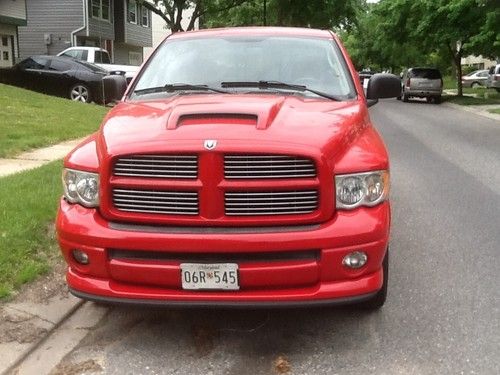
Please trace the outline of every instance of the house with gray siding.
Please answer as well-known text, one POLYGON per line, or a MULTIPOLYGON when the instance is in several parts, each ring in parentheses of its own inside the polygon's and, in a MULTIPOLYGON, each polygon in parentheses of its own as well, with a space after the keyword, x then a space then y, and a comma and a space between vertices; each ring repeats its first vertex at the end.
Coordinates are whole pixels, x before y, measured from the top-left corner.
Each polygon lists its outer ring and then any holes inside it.
POLYGON ((19 55, 23 58, 31 55, 42 54, 55 55, 68 47, 77 46, 94 46, 104 48, 109 52, 114 63, 121 64, 139 65, 142 63, 143 49, 152 45, 151 12, 139 5, 133 0, 25 0, 27 11, 27 25, 19 28, 19 55))
POLYGON ((27 25, 26 8, 26 4, 25 0, 0 0, 0 67, 8 67, 12 66, 19 55, 18 34, 18 27, 27 25))

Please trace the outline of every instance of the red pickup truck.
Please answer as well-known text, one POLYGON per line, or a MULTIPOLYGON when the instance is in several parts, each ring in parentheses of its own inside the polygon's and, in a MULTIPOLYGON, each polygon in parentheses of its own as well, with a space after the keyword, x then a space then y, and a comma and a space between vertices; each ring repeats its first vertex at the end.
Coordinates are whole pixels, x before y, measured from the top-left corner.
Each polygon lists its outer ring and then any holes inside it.
POLYGON ((80 298, 104 302, 179 306, 301 306, 354 303, 370 308, 382 307, 387 293, 390 215, 388 154, 382 140, 370 121, 367 107, 381 99, 400 95, 400 78, 387 74, 375 74, 370 80, 365 95, 353 65, 338 38, 330 31, 290 28, 235 28, 174 34, 166 39, 156 50, 127 89, 119 88, 120 102, 109 112, 99 129, 65 158, 63 175, 64 196, 61 200, 57 220, 58 241, 68 265, 67 280, 71 292, 80 298))

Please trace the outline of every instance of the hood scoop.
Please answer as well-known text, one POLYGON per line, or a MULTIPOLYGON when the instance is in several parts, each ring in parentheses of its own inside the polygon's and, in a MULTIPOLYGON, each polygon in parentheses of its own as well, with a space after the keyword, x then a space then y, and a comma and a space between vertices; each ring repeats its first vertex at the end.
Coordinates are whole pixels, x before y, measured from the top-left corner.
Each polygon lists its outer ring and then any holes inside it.
POLYGON ((167 121, 167 130, 174 130, 180 126, 195 125, 251 125, 260 130, 268 128, 272 123, 276 117, 283 103, 283 99, 269 103, 265 102, 243 103, 232 104, 233 109, 225 103, 216 103, 189 105, 178 105, 171 112, 167 121))
MULTIPOLYGON (((188 125, 211 125, 215 124, 230 125, 250 125, 257 126, 258 120, 258 116, 254 115, 233 113, 201 113, 199 114, 191 114, 180 116, 175 127, 178 127, 188 125)), ((170 127, 167 128, 171 129, 170 127)))

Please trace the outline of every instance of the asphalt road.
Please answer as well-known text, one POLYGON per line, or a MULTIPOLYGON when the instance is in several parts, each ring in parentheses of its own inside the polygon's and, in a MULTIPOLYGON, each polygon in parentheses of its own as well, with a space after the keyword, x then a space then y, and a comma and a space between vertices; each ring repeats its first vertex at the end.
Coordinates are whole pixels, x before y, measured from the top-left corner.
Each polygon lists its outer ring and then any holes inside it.
POLYGON ((391 156, 393 218, 389 294, 388 301, 381 311, 371 313, 348 309, 323 309, 256 311, 212 310, 156 310, 112 308, 101 322, 63 362, 68 365, 91 360, 107 374, 273 374, 280 356, 286 357, 280 368, 286 370, 288 364, 294 374, 500 374, 500 193, 500 122, 451 108, 419 102, 405 103, 389 100, 380 103, 371 109, 371 117, 387 143, 391 156))

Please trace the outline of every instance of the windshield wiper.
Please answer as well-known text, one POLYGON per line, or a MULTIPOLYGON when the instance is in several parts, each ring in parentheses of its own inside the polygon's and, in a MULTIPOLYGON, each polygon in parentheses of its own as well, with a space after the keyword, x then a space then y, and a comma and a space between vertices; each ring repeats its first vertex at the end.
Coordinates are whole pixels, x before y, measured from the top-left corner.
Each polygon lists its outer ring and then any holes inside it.
POLYGON ((262 80, 260 81, 250 81, 246 82, 244 81, 238 82, 236 81, 232 82, 230 81, 221 83, 221 87, 226 88, 252 88, 267 89, 271 88, 293 90, 293 91, 310 92, 319 96, 322 97, 337 101, 341 101, 344 99, 340 97, 313 89, 307 87, 307 86, 295 84, 291 84, 277 81, 270 81, 262 80))
POLYGON ((174 84, 167 84, 163 86, 152 87, 143 89, 135 90, 132 94, 140 95, 163 92, 191 91, 210 91, 220 93, 230 93, 228 91, 211 87, 206 85, 191 84, 179 83, 174 84))

